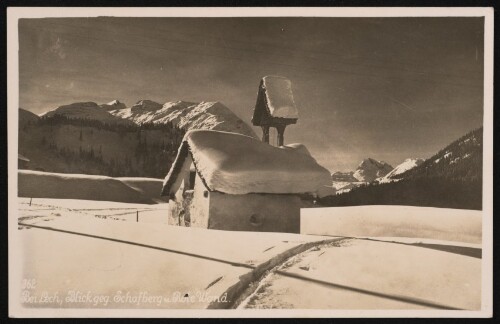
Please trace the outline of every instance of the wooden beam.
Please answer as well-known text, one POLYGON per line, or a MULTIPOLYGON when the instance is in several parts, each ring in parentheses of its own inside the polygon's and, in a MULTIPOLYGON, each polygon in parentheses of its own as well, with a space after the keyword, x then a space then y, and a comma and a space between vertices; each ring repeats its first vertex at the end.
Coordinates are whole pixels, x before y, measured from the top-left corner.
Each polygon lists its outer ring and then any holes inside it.
POLYGON ((261 126, 263 133, 262 137, 262 141, 266 143, 269 143, 269 126, 261 126))
POLYGON ((286 126, 287 125, 278 125, 276 127, 278 134, 278 146, 283 146, 284 144, 284 133, 286 126))

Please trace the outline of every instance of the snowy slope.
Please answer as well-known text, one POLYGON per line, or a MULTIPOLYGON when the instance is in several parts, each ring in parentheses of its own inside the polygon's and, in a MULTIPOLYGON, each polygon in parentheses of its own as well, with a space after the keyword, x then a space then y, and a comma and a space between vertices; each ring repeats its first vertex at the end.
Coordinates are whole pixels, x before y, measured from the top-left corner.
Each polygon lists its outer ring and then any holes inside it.
MULTIPOLYGON (((78 311, 94 311, 99 308, 105 312, 104 308, 129 310, 134 308, 139 311, 147 309, 160 311, 170 308, 177 312, 183 308, 206 309, 215 297, 220 296, 231 287, 248 283, 255 267, 268 262, 264 270, 275 265, 268 261, 279 255, 294 255, 288 251, 305 243, 330 239, 322 236, 309 236, 295 234, 221 231, 146 222, 150 214, 167 215, 165 204, 151 205, 123 204, 98 202, 96 207, 93 201, 73 200, 68 204, 63 200, 33 199, 33 204, 29 206, 29 199, 19 199, 19 213, 9 213, 9 222, 15 223, 19 221, 29 226, 21 226, 17 233, 21 247, 17 256, 20 264, 26 265, 20 268, 19 278, 32 278, 38 283, 30 292, 34 296, 59 294, 62 304, 54 302, 38 303, 22 309, 33 311, 34 307, 58 309, 68 315, 78 311), (76 302, 63 298, 69 295, 70 291, 89 292, 92 298, 76 302), (134 216, 126 221, 112 220, 128 210, 140 211, 138 223, 134 216), (109 296, 109 303, 95 303, 95 296, 109 296), (141 293, 144 297, 161 296, 161 305, 155 300, 137 299, 141 293), (193 298, 174 298, 179 293, 189 293, 193 298), (133 299, 113 299, 122 292, 133 299), (58 230, 66 233, 32 227, 28 225, 58 230), (203 269, 197 273, 185 269, 203 269), (112 215, 113 217, 97 217, 93 215, 112 215)), ((227 301, 232 301, 230 293, 227 301)), ((14 290, 14 294, 23 292, 14 290)))
POLYGON ((151 111, 153 112, 158 110, 162 108, 162 105, 158 103, 151 100, 140 100, 130 108, 130 111, 136 113, 141 113, 151 111))
POLYGON ((39 116, 44 117, 51 117, 55 115, 60 115, 72 119, 85 119, 101 121, 101 122, 109 124, 128 124, 132 125, 134 124, 130 121, 119 118, 111 114, 107 111, 98 105, 94 102, 80 102, 71 104, 60 106, 39 116))
POLYGON ((480 140, 476 136, 476 134, 472 134, 468 137, 464 138, 453 144, 448 147, 438 155, 431 158, 434 164, 437 164, 441 162, 447 164, 454 164, 459 163, 460 160, 469 158, 473 153, 470 148, 475 147, 480 147, 482 144, 480 140))
POLYGON ((385 310, 407 314, 413 309, 412 317, 416 314, 429 314, 439 308, 451 308, 473 310, 481 310, 481 259, 459 254, 468 249, 450 244, 439 245, 441 248, 456 251, 455 253, 413 245, 373 240, 347 239, 309 250, 291 258, 284 264, 270 271, 242 308, 259 309, 286 309, 301 310, 305 309, 338 310, 348 311, 355 316, 359 316, 358 310, 379 314, 385 310))
POLYGON ((150 123, 166 123, 170 122, 177 126, 186 130, 197 129, 217 130, 237 133, 257 138, 255 132, 229 109, 219 102, 206 102, 196 103, 180 101, 174 102, 166 102, 163 106, 151 104, 138 106, 137 104, 131 108, 111 111, 111 114, 121 118, 130 120, 137 124, 150 123))
POLYGON ((400 180, 401 178, 397 179, 393 176, 399 175, 423 163, 425 159, 417 158, 409 158, 397 166, 390 172, 383 177, 377 178, 376 181, 380 183, 386 183, 400 180))
POLYGON ((482 238, 482 212, 473 210, 463 210, 447 208, 420 207, 408 206, 383 206, 372 205, 366 206, 333 207, 318 209, 305 209, 301 211, 301 233, 306 234, 358 237, 391 237, 440 240, 466 243, 480 245, 482 238))
POLYGON ((480 180, 482 177, 482 157, 483 153, 482 146, 482 136, 483 128, 481 127, 463 136, 446 147, 416 167, 398 175, 396 174, 391 177, 396 178, 402 178, 441 177, 450 179, 471 180, 480 180))
POLYGON ((333 181, 332 186, 337 194, 348 192, 352 189, 360 186, 364 184, 366 184, 366 182, 357 181, 353 182, 347 181, 333 181))
POLYGON ((79 199, 122 202, 148 204, 154 204, 163 200, 160 196, 162 180, 150 178, 115 178, 104 176, 78 174, 54 173, 25 170, 20 170, 18 173, 18 197, 79 199))
POLYGON ((354 172, 353 171, 345 172, 337 171, 332 174, 332 180, 336 182, 357 182, 358 180, 353 176, 354 172))

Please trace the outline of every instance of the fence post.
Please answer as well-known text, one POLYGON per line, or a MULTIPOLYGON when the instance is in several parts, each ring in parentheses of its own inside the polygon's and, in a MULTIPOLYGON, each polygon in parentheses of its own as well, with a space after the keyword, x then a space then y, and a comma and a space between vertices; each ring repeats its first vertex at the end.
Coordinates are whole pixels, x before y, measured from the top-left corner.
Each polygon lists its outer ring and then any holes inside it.
POLYGON ((29 206, 31 206, 32 201, 32 197, 31 196, 29 206))
POLYGON ((136 219, 137 223, 139 220, 139 212, 137 209, 136 219))

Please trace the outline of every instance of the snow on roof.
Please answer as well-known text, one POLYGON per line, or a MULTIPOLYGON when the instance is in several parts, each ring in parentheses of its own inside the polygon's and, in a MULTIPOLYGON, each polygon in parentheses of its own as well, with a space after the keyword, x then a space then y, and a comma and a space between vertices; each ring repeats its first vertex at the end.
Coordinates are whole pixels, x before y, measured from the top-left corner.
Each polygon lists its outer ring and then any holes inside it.
POLYGON ((265 90, 269 112, 272 117, 289 118, 298 118, 298 112, 295 104, 291 87, 291 81, 284 77, 278 76, 265 76, 263 79, 263 87, 265 90))
POLYGON ((232 194, 263 193, 292 193, 296 194, 307 193, 311 194, 318 193, 321 187, 331 185, 330 173, 316 162, 310 155, 301 153, 294 150, 287 150, 271 146, 251 137, 234 133, 205 130, 193 130, 186 134, 175 161, 165 180, 162 195, 168 195, 172 186, 176 179, 188 152, 190 152, 197 170, 209 190, 232 194))
POLYGON ((300 143, 291 143, 293 144, 289 144, 282 146, 279 147, 279 148, 287 150, 293 150, 296 152, 309 155, 311 156, 311 154, 305 145, 304 145, 300 143))

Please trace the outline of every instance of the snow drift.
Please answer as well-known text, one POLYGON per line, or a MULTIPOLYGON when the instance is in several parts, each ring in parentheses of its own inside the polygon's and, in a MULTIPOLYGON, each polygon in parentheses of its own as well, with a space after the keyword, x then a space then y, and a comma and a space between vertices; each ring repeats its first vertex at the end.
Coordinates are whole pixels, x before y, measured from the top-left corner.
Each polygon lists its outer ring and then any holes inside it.
POLYGON ((395 206, 356 206, 354 207, 337 207, 314 209, 301 209, 301 234, 329 235, 355 237, 395 237, 422 238, 480 244, 482 240, 482 211, 452 209, 425 207, 395 206))
POLYGON ((141 178, 114 178, 103 176, 91 175, 51 173, 36 171, 20 170, 18 173, 18 197, 77 199, 105 201, 125 202, 130 203, 152 204, 161 201, 160 193, 162 184, 161 179, 141 178))

